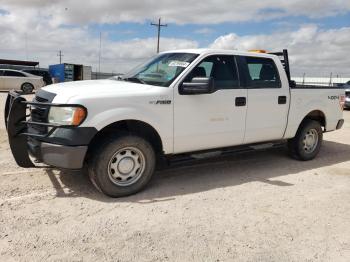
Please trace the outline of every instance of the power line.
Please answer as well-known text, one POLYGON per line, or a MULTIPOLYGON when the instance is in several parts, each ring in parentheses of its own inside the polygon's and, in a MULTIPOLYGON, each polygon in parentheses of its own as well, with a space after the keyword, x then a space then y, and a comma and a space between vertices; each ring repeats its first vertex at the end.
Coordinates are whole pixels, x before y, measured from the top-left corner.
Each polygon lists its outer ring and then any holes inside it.
POLYGON ((157 26, 158 30, 157 46, 157 53, 159 53, 160 39, 160 35, 161 27, 167 27, 167 24, 161 24, 161 19, 160 17, 157 24, 155 23, 151 23, 152 26, 157 26))
POLYGON ((62 64, 62 57, 65 55, 63 55, 61 50, 60 49, 57 55, 58 57, 59 55, 59 63, 62 64))

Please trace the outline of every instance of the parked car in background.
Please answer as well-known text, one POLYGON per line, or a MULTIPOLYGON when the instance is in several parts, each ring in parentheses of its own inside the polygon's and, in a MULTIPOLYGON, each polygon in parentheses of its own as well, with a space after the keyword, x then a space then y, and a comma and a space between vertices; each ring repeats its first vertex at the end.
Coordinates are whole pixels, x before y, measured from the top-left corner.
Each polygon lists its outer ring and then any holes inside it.
POLYGON ((342 86, 343 88, 344 86, 345 92, 345 96, 346 94, 345 101, 344 107, 349 109, 350 107, 350 81, 349 81, 342 86))
POLYGON ((24 69, 23 72, 30 73, 30 74, 43 77, 43 82, 44 80, 45 85, 49 85, 53 83, 52 78, 48 70, 38 69, 24 69))
POLYGON ((29 93, 33 92, 34 89, 38 89, 44 86, 45 84, 42 77, 36 76, 29 73, 24 72, 16 70, 8 69, 0 69, 0 90, 13 90, 11 89, 20 90, 24 92, 22 93, 29 93))

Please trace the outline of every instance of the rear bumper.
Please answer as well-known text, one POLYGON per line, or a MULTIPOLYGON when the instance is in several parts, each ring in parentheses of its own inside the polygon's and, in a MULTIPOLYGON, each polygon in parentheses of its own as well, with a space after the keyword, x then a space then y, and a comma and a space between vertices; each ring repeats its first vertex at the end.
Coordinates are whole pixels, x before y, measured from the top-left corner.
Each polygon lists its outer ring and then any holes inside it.
POLYGON ((71 106, 69 105, 60 105, 48 103, 28 102, 18 93, 11 91, 8 96, 5 108, 5 123, 7 131, 11 150, 16 162, 19 166, 27 168, 35 166, 30 157, 31 154, 38 162, 42 162, 48 165, 68 169, 78 169, 82 168, 89 143, 97 132, 96 128, 86 127, 78 127, 57 125, 44 122, 34 122, 30 120, 26 114, 28 113, 28 106, 36 106, 48 109, 53 106, 71 106), (47 127, 50 131, 42 133, 34 132, 33 125, 47 127))

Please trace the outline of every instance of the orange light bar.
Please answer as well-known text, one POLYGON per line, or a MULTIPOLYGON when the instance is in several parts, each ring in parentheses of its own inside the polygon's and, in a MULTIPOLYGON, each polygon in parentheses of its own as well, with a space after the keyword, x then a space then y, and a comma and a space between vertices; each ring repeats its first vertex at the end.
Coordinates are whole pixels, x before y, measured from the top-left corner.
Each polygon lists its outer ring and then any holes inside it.
POLYGON ((265 50, 249 50, 249 52, 262 53, 267 53, 267 51, 265 50))

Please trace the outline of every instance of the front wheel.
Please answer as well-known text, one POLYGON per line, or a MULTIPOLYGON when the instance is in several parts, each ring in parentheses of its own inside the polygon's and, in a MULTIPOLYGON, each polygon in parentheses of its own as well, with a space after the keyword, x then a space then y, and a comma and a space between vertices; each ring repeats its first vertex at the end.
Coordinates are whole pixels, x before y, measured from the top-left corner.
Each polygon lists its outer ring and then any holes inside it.
POLYGON ((323 138, 323 134, 321 126, 319 122, 312 120, 307 120, 303 123, 302 123, 297 132, 296 136, 288 141, 288 147, 290 154, 293 158, 305 161, 310 160, 316 157, 320 150, 323 138))
POLYGON ((107 195, 113 197, 120 197, 133 194, 143 189, 151 178, 154 172, 156 161, 155 153, 153 148, 149 142, 142 138, 137 136, 128 135, 115 138, 111 138, 107 139, 100 145, 98 149, 93 152, 91 162, 88 164, 89 176, 95 187, 107 195))

